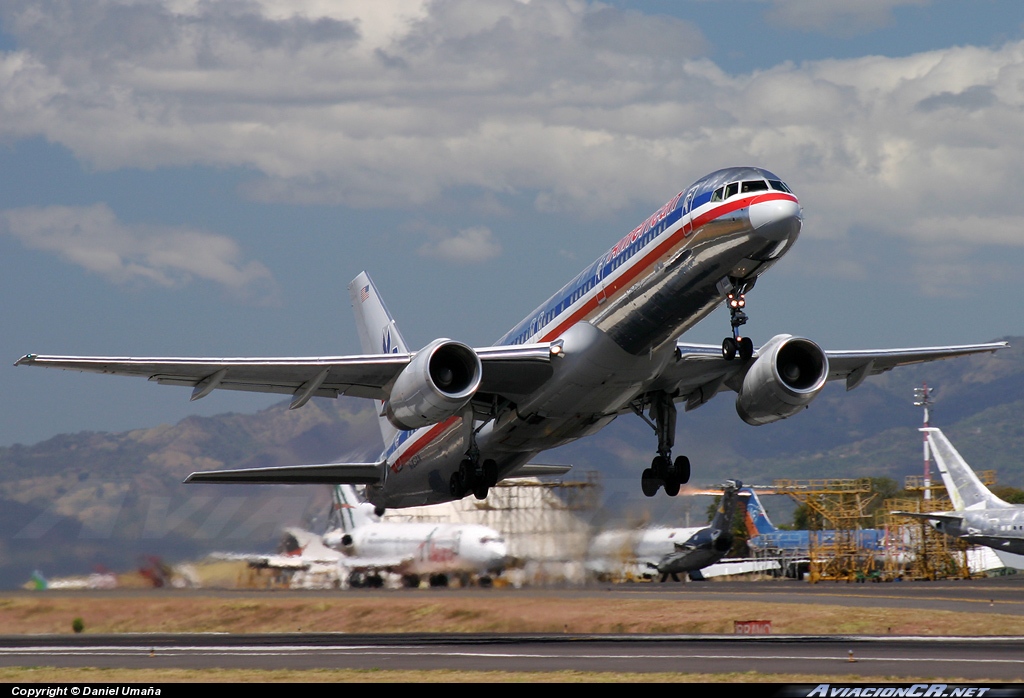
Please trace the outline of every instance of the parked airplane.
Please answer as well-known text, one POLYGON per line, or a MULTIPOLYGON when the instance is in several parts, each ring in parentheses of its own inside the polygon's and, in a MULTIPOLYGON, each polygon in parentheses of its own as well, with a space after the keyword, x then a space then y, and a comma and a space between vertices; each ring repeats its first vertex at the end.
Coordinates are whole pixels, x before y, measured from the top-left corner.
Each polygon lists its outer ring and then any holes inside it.
POLYGON ((899 512, 904 515, 929 520, 936 529, 952 537, 963 539, 968 543, 991 547, 1007 567, 1024 568, 1024 506, 1011 504, 994 495, 984 484, 938 428, 928 427, 921 429, 925 434, 953 506, 953 511, 928 513, 899 512))
POLYGON ((339 485, 334 488, 334 507, 331 523, 333 527, 322 536, 298 529, 287 528, 283 553, 274 555, 239 555, 221 556, 243 559, 256 566, 280 569, 299 569, 316 574, 330 571, 351 586, 381 586, 383 572, 400 575, 405 586, 417 587, 422 577, 427 577, 431 586, 447 586, 450 576, 475 577, 482 586, 490 586, 493 575, 499 574, 508 562, 507 547, 501 535, 492 528, 473 524, 388 522, 380 520, 371 504, 362 500, 351 485, 339 485))
POLYGON ((436 339, 415 353, 408 347, 369 276, 362 272, 349 286, 365 356, 299 358, 128 358, 25 355, 16 364, 146 377, 158 383, 191 387, 193 401, 219 389, 291 394, 291 408, 299 408, 313 397, 355 396, 376 399, 385 449, 376 463, 343 463, 200 472, 188 477, 187 482, 368 484, 368 499, 380 508, 431 504, 473 495, 483 499, 489 487, 508 476, 534 474, 527 465, 537 453, 596 432, 620 415, 633 412, 649 423, 657 437, 656 455, 640 477, 643 494, 653 497, 662 486, 673 497, 691 475, 687 456, 672 457, 678 401, 695 410, 724 389, 737 392, 736 411, 745 422, 758 426, 789 417, 809 406, 828 380, 845 379, 849 391, 871 376, 901 365, 1001 349, 1005 343, 873 351, 824 351, 810 339, 780 333, 757 348, 740 330, 747 321, 745 295, 796 241, 802 227, 802 208, 792 190, 770 171, 752 167, 732 167, 706 175, 668 201, 490 347, 477 349, 449 339, 436 339), (720 347, 679 342, 679 337, 724 302, 729 307, 731 331, 720 347))
MULTIPOLYGON (((709 526, 683 528, 655 526, 629 530, 615 530, 603 531, 594 538, 588 550, 587 570, 601 579, 649 579, 659 572, 664 582, 670 574, 677 582, 679 573, 686 572, 693 578, 703 578, 757 571, 778 570, 778 563, 743 559, 722 561, 732 544, 732 534, 727 521, 732 521, 732 515, 723 511, 723 507, 735 508, 735 488, 730 496, 725 496, 727 489, 718 490, 723 496, 718 508, 718 512, 709 526)), ((749 490, 744 489, 737 494, 743 498, 749 490)), ((705 490, 693 493, 700 494, 713 493, 705 490)))
POLYGON ((588 549, 586 565, 587 570, 599 579, 606 580, 650 578, 658 562, 676 549, 676 544, 683 544, 699 531, 701 527, 677 527, 649 526, 635 529, 618 529, 602 531, 594 537, 588 549))
MULTIPOLYGON (((810 530, 785 530, 777 528, 770 520, 764 507, 754 490, 745 487, 742 493, 750 493, 747 501, 745 521, 748 537, 748 545, 752 550, 769 551, 787 556, 800 555, 807 556, 810 551, 810 530)), ((862 549, 883 552, 885 545, 885 532, 877 529, 861 529, 853 532, 857 546, 862 549)), ((817 546, 831 546, 835 541, 836 532, 832 530, 815 531, 817 546)))
POLYGON ((406 586, 418 586, 420 577, 428 576, 431 586, 446 586, 451 575, 463 577, 476 576, 485 587, 491 583, 491 575, 500 574, 508 562, 508 550, 504 538, 493 528, 476 524, 452 523, 425 523, 381 521, 374 511, 374 505, 359 499, 351 485, 335 486, 335 498, 338 526, 323 536, 324 544, 344 553, 343 564, 350 569, 362 572, 385 570, 400 574, 406 586))
POLYGON ((675 544, 675 550, 666 555, 653 566, 661 576, 662 583, 670 576, 676 581, 680 581, 678 575, 682 573, 693 573, 721 561, 732 547, 734 539, 732 529, 737 500, 742 486, 742 482, 730 480, 723 487, 723 493, 714 517, 709 526, 699 530, 684 542, 675 544))

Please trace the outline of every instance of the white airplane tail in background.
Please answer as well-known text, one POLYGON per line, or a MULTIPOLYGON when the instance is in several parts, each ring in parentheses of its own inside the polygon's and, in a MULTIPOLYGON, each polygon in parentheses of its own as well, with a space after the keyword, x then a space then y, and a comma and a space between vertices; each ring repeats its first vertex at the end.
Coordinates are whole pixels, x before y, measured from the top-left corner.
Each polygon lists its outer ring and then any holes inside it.
MULTIPOLYGON (((365 354, 376 354, 407 353, 409 349, 369 275, 364 270, 348 286, 362 350, 365 354)), ((390 443, 398 431, 379 408, 378 413, 379 427, 385 444, 390 443)), ((382 403, 378 403, 378 407, 382 407, 382 403)))
POLYGON ((921 431, 925 432, 932 454, 938 466, 955 511, 960 511, 970 508, 1002 508, 1012 506, 989 491, 962 457, 938 428, 922 428, 921 431))
POLYGON ((346 533, 351 533, 358 528, 367 524, 379 522, 379 518, 374 513, 374 507, 358 494, 354 486, 350 485, 335 485, 333 495, 333 501, 334 511, 329 522, 329 527, 335 530, 339 529, 346 533))

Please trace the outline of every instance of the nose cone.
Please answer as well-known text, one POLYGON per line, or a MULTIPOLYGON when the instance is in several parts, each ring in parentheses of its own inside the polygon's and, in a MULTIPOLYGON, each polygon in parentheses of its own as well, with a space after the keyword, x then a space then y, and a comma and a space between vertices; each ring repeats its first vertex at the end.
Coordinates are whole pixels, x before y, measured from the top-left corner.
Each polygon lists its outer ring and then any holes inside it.
POLYGON ((771 198, 763 200, 754 200, 749 207, 749 218, 751 226, 758 235, 771 241, 778 242, 791 242, 796 239, 800 231, 802 223, 802 209, 796 200, 771 198))
POLYGON ((487 551, 489 562, 488 569, 499 569, 505 566, 509 558, 506 544, 503 542, 490 542, 487 547, 487 551))

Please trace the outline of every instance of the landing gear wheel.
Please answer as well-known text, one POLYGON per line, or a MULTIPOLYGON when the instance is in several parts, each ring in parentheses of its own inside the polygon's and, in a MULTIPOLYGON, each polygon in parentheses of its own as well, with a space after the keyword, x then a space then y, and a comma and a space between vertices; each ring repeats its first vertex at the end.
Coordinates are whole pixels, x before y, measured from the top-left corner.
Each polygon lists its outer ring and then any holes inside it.
POLYGON ((486 498, 488 493, 488 488, 486 484, 477 484, 473 489, 473 494, 477 500, 482 500, 486 498))
POLYGON ((685 484, 689 482, 690 476, 690 462, 687 456, 678 456, 674 462, 674 468, 678 479, 681 484, 685 484))
POLYGON ((665 493, 672 498, 679 494, 680 487, 680 481, 677 474, 674 472, 668 474, 664 482, 665 493))
POLYGON ((648 497, 652 497, 656 495, 660 485, 659 481, 656 477, 653 469, 648 468, 643 471, 641 479, 641 487, 644 495, 648 497))
POLYGON ((460 471, 452 473, 449 484, 451 496, 456 499, 461 499, 465 496, 465 492, 461 476, 460 471))
POLYGON ((733 337, 728 337, 723 340, 722 347, 722 356, 724 360, 729 361, 734 360, 739 350, 739 344, 733 337))
POLYGON ((484 477, 484 481, 487 487, 493 487, 497 484, 498 474, 498 467, 496 462, 492 459, 484 460, 482 465, 484 477))
POLYGON ((738 352, 740 357, 743 361, 747 361, 752 358, 754 349, 752 340, 748 337, 741 337, 738 342, 738 352))
POLYGON ((458 472, 460 476, 461 480, 464 485, 468 485, 472 480, 475 470, 474 462, 468 458, 464 458, 460 463, 458 472))

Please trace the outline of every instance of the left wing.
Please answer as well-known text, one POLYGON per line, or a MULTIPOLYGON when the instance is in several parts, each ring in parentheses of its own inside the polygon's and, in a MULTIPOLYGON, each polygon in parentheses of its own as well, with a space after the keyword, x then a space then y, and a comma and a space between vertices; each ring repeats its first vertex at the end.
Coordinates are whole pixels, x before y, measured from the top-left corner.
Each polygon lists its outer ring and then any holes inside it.
MULTIPOLYGON (((415 353, 394 353, 329 357, 265 358, 173 358, 91 357, 28 354, 18 359, 15 365, 39 366, 86 372, 143 377, 160 384, 193 387, 191 400, 200 399, 216 389, 285 394, 293 395, 291 408, 301 407, 313 396, 337 398, 340 394, 387 401, 390 387, 401 371, 408 365, 415 353)), ((507 395, 532 392, 551 376, 551 343, 474 349, 484 368, 479 393, 507 395)))
POLYGON ((963 524, 963 516, 957 514, 953 512, 938 512, 924 513, 900 511, 895 511, 891 514, 912 518, 950 523, 963 524))
POLYGON ((191 473, 183 482, 188 483, 235 484, 376 484, 382 483, 386 460, 373 463, 335 463, 311 465, 282 466, 204 471, 191 473))
MULTIPOLYGON (((687 412, 705 403, 723 389, 737 390, 746 372, 759 356, 758 351, 750 361, 723 359, 720 347, 710 345, 679 343, 677 345, 677 360, 669 365, 652 388, 677 395, 677 400, 685 400, 687 412)), ((847 391, 857 387, 868 377, 883 373, 899 366, 996 351, 1008 347, 1008 342, 1000 342, 967 345, 879 350, 824 351, 829 363, 828 381, 845 380, 847 391)))

